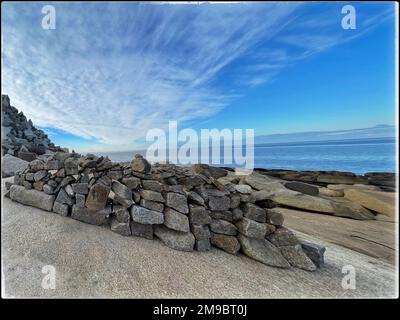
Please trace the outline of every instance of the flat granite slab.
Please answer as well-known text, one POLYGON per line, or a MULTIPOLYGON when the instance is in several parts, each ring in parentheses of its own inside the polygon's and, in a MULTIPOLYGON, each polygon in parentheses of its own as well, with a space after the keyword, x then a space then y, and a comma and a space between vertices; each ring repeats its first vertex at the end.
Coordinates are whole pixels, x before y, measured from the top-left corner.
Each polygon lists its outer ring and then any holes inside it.
MULTIPOLYGON (((332 216, 291 209, 279 208, 279 212, 283 213, 285 220, 285 225, 289 228, 337 245, 353 250, 390 263, 394 265, 398 252, 398 248, 396 251, 396 231, 398 227, 397 223, 385 216, 380 217, 376 220, 371 220, 363 221, 332 216)), ((331 247, 328 244, 327 248, 331 247)))

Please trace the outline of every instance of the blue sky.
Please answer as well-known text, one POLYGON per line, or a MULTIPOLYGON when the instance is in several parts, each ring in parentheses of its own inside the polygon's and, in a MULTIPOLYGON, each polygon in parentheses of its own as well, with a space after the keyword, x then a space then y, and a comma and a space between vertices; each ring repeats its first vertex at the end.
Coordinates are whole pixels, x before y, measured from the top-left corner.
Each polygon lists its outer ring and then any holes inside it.
POLYGON ((167 128, 169 120, 178 121, 180 128, 255 128, 255 135, 362 128, 396 123, 395 96, 395 5, 391 3, 352 3, 356 10, 357 29, 352 30, 341 29, 342 7, 347 3, 263 3, 180 5, 134 3, 8 3, 2 2, 2 66, 2 93, 8 94, 13 105, 20 109, 38 126, 44 129, 55 143, 82 151, 104 151, 131 150, 142 146, 146 132, 153 128, 167 128), (56 9, 56 30, 41 29, 42 7, 46 4, 53 4, 56 9))

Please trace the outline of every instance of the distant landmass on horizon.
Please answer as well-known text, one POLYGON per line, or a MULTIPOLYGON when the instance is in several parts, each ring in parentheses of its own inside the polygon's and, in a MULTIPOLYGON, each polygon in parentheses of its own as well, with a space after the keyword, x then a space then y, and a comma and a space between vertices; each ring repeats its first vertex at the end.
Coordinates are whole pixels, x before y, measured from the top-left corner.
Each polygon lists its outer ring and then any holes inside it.
POLYGON ((377 126, 366 128, 345 130, 329 131, 318 131, 302 132, 279 134, 263 135, 255 137, 255 144, 274 143, 304 142, 311 142, 335 140, 361 139, 382 138, 396 138, 396 127, 393 125, 375 125, 377 126))

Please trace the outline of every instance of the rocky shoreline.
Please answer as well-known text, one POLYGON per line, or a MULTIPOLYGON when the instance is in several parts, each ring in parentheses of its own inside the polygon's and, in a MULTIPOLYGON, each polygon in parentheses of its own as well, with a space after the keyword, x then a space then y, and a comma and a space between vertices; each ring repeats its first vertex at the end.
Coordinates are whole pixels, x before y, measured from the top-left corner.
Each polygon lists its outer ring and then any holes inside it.
POLYGON ((2 96, 3 112, 7 121, 2 123, 2 131, 7 133, 2 145, 2 177, 14 176, 14 183, 6 182, 6 196, 15 201, 91 224, 108 226, 112 231, 124 236, 136 236, 148 239, 159 238, 167 247, 184 251, 208 251, 213 246, 233 255, 241 252, 251 258, 268 265, 284 268, 294 267, 312 271, 323 265, 325 248, 315 244, 300 241, 284 224, 284 214, 294 210, 361 220, 373 220, 383 216, 395 220, 396 176, 392 173, 368 173, 360 177, 350 172, 322 171, 301 171, 256 169, 250 175, 238 175, 230 168, 211 167, 203 164, 196 164, 190 167, 181 167, 171 164, 151 164, 139 154, 129 163, 114 163, 107 157, 89 154, 85 156, 54 145, 48 138, 10 104, 7 96, 2 96))
POLYGON ((353 184, 344 184, 343 176, 326 172, 320 173, 326 180, 317 184, 283 180, 283 176, 271 176, 268 171, 256 171, 249 175, 241 176, 232 171, 197 163, 191 167, 179 167, 172 164, 151 164, 139 154, 129 163, 114 163, 106 157, 100 157, 90 154, 83 156, 76 153, 57 152, 48 156, 46 160, 37 159, 30 162, 27 168, 16 173, 13 183, 6 183, 6 196, 15 201, 95 225, 107 225, 112 231, 125 236, 137 236, 149 239, 158 238, 167 246, 173 249, 185 251, 209 251, 212 245, 231 254, 242 253, 267 265, 284 268, 295 267, 312 271, 322 265, 325 248, 316 244, 300 242, 284 224, 283 211, 290 209, 298 209, 319 214, 326 214, 361 220, 373 220, 378 215, 394 216, 394 193, 355 176, 344 175, 359 183, 353 184), (359 184, 363 181, 369 184, 359 184))
MULTIPOLYGON (((10 159, 9 162, 13 161, 13 157, 16 157, 24 161, 29 162, 38 158, 45 154, 59 151, 68 152, 68 149, 55 145, 42 130, 36 128, 30 119, 28 120, 25 115, 16 108, 10 104, 10 98, 6 95, 2 95, 1 106, 2 104, 2 155, 6 155, 10 159)), ((14 171, 10 170, 2 170, 2 177, 14 175, 14 171)))

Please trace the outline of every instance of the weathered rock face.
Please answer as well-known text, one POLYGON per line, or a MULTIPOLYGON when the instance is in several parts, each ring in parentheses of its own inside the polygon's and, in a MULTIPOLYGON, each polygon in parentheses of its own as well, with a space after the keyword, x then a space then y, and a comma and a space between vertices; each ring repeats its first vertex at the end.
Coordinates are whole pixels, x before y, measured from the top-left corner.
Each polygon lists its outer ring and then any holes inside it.
MULTIPOLYGON (((232 177, 226 170, 202 165, 186 168, 168 164, 159 164, 152 166, 142 157, 138 156, 130 163, 113 163, 106 157, 99 157, 89 154, 85 157, 75 153, 56 152, 45 160, 35 159, 23 170, 18 172, 14 178, 14 184, 10 186, 9 194, 11 199, 87 223, 108 226, 113 232, 123 236, 131 236, 151 239, 155 236, 170 248, 185 251, 208 251, 213 246, 231 254, 242 253, 265 264, 281 267, 292 266, 312 271, 323 262, 323 250, 316 252, 310 246, 303 250, 297 237, 283 226, 283 217, 275 200, 276 195, 283 191, 298 193, 288 189, 277 179, 257 174, 253 177, 232 177), (252 185, 246 183, 247 179, 252 185)), ((322 202, 330 200, 320 198, 322 202)))
POLYGON ((32 123, 32 121, 27 119, 23 112, 19 112, 15 107, 11 106, 9 97, 6 95, 2 95, 2 155, 8 154, 29 162, 38 158, 38 156, 52 153, 57 151, 66 150, 54 145, 43 131, 35 127, 32 123))
POLYGON ((395 194, 392 194, 385 192, 369 190, 345 189, 344 192, 344 196, 348 199, 366 208, 385 215, 392 217, 394 217, 396 212, 395 204, 396 200, 395 194))
POLYGON ((289 263, 282 255, 279 249, 267 240, 263 239, 250 238, 240 234, 238 238, 241 245, 241 250, 248 256, 256 260, 268 265, 277 267, 286 268, 290 267, 289 263))
POLYGON ((10 186, 10 198, 15 201, 19 202, 26 205, 33 206, 39 208, 43 210, 50 211, 52 210, 55 197, 36 190, 28 190, 21 186, 15 185, 10 186))
POLYGON ((14 176, 16 172, 21 171, 22 171, 28 167, 29 163, 29 162, 13 156, 9 154, 5 154, 2 158, 2 173, 1 173, 3 178, 7 177, 14 176))
POLYGON ((156 225, 154 229, 154 234, 167 246, 173 249, 184 251, 192 251, 195 243, 195 239, 192 233, 188 232, 181 232, 172 230, 164 226, 156 225))
POLYGON ((136 154, 138 155, 135 155, 135 159, 132 160, 131 165, 131 169, 134 171, 141 173, 149 173, 151 169, 151 166, 149 162, 140 155, 136 154))

